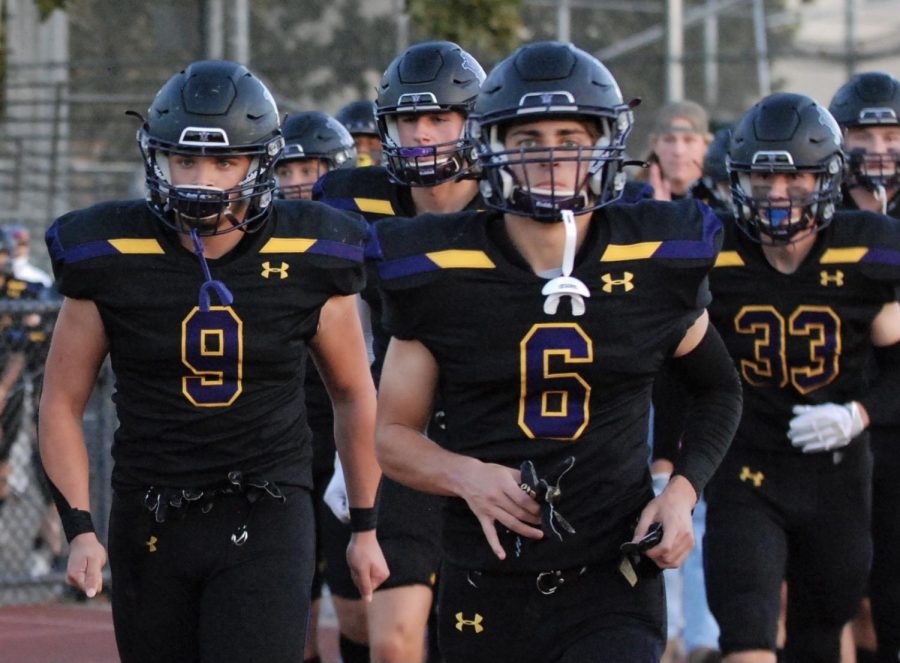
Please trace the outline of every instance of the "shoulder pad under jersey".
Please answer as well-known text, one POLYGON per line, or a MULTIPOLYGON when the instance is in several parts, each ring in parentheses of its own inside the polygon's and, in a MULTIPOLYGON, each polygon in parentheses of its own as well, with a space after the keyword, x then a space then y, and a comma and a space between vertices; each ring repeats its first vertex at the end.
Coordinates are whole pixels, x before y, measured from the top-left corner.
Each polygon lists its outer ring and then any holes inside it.
POLYGON ((360 213, 371 221, 384 217, 403 215, 396 185, 391 182, 386 169, 380 166, 370 166, 361 168, 339 169, 328 172, 316 183, 313 192, 313 199, 335 208, 360 213))
POLYGON ((277 200, 268 222, 270 236, 260 249, 260 253, 299 253, 314 257, 357 263, 363 262, 364 251, 369 235, 369 225, 360 215, 335 209, 317 202, 297 200, 277 200))
POLYGON ((598 212, 601 216, 596 220, 610 225, 610 241, 601 258, 602 263, 623 262, 648 259, 666 262, 667 266, 695 268, 707 265, 711 267, 721 246, 723 233, 722 222, 708 206, 697 200, 686 199, 672 202, 644 200, 631 204, 617 204, 602 208, 598 212))
POLYGON ((824 265, 858 265, 864 276, 873 280, 900 284, 900 222, 888 216, 862 210, 839 210, 835 214, 830 227, 824 230, 829 231, 828 246, 820 257, 819 262, 824 265))
POLYGON ((413 286, 437 278, 444 269, 493 269, 494 264, 488 256, 484 244, 484 229, 487 214, 492 212, 464 211, 451 214, 426 214, 411 218, 387 219, 373 226, 373 232, 377 237, 383 258, 378 267, 379 278, 385 288, 400 288, 413 286))

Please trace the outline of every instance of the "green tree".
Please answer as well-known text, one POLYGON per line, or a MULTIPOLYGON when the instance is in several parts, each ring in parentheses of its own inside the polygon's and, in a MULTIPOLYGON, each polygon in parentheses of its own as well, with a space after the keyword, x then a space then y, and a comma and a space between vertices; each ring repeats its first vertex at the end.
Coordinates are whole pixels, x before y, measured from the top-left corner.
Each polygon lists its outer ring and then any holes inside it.
POLYGON ((407 0, 407 11, 413 24, 417 36, 423 39, 444 39, 458 43, 482 61, 496 61, 511 52, 520 43, 525 31, 522 19, 523 0, 407 0))

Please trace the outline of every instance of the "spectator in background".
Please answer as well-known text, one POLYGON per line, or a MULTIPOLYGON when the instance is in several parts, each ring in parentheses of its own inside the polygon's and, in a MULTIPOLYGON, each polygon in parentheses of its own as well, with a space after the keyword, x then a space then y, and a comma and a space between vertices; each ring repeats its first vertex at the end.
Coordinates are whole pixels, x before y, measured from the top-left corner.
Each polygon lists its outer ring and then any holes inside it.
POLYGON ((49 274, 34 265, 30 260, 30 232, 26 227, 20 224, 11 224, 5 227, 7 232, 14 243, 15 248, 12 258, 12 270, 14 278, 27 282, 37 283, 47 287, 53 286, 53 279, 49 274))
MULTIPOLYGON (((707 148, 711 145, 707 113, 702 107, 690 101, 668 103, 657 114, 650 140, 648 183, 652 186, 654 199, 667 201, 693 196, 711 205, 718 188, 704 186, 704 170, 707 148)), ((664 570, 667 599, 667 647, 664 661, 678 661, 683 653, 691 663, 718 661, 718 627, 708 607, 703 571, 703 538, 705 530, 706 503, 701 495, 693 514, 695 546, 682 568, 664 570)), ((671 362, 667 362, 654 383, 653 449, 651 469, 655 493, 660 494, 671 476, 674 460, 678 454, 689 400, 683 385, 673 372, 671 362)), ((719 179, 724 168, 725 150, 709 159, 711 170, 719 179)), ((726 172, 725 187, 729 188, 726 172)))
POLYGON ((650 152, 646 159, 648 163, 647 182, 653 189, 655 200, 674 200, 688 196, 692 185, 703 176, 703 162, 707 147, 712 137, 709 131, 708 115, 700 105, 692 101, 685 100, 667 104, 660 109, 656 116, 650 139, 650 152))

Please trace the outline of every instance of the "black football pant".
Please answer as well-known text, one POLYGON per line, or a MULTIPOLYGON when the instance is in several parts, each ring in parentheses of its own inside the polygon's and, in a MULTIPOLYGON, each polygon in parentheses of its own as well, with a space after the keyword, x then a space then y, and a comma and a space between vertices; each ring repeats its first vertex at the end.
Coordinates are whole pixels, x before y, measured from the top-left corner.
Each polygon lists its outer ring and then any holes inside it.
POLYGON ((875 453, 875 462, 873 476, 873 517, 872 528, 874 547, 873 567, 870 584, 870 596, 877 639, 879 663, 897 663, 900 659, 900 429, 873 429, 873 449, 875 453))
POLYGON ((234 494, 218 495, 207 514, 198 504, 168 512, 165 523, 157 523, 136 492, 115 495, 110 518, 109 553, 112 576, 113 619, 121 663, 257 663, 295 663, 302 660, 308 620, 315 545, 311 497, 307 489, 288 488, 286 503, 263 497, 250 506, 245 496, 234 494), (231 540, 242 523, 247 523, 247 540, 238 547, 231 540))
POLYGON ((537 575, 487 575, 468 571, 445 562, 441 569, 438 598, 439 647, 445 663, 520 663, 533 661, 543 663, 658 663, 665 647, 666 629, 664 586, 661 574, 641 579, 633 589, 614 567, 590 569, 583 576, 570 578, 550 595, 538 590, 537 575))
POLYGON ((720 648, 724 654, 755 649, 775 650, 781 583, 786 579, 788 588, 785 659, 789 663, 840 663, 840 630, 856 613, 865 590, 872 554, 870 530, 872 461, 868 445, 858 443, 840 453, 836 464, 834 454, 764 453, 732 448, 706 491, 708 507, 704 544, 706 584, 710 607, 721 629, 720 648))

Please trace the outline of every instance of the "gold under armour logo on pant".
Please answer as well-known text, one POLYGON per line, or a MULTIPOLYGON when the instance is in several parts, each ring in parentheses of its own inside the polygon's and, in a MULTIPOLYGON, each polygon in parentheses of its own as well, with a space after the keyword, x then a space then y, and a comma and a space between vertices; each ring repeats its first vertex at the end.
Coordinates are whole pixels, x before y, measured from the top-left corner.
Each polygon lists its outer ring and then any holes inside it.
POLYGON ((748 466, 743 466, 739 477, 742 482, 751 481, 756 488, 760 487, 764 479, 764 474, 760 471, 753 473, 748 466))
POLYGON ((476 634, 483 632, 485 627, 482 626, 483 618, 480 614, 476 613, 473 620, 465 620, 462 612, 457 612, 455 616, 457 621, 456 628, 458 631, 462 632, 465 626, 472 626, 476 634))

